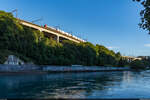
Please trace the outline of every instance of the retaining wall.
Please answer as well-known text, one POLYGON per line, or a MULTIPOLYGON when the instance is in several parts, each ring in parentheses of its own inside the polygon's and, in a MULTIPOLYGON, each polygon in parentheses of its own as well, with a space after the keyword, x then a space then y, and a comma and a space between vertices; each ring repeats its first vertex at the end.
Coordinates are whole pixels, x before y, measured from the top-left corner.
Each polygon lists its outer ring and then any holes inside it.
POLYGON ((33 65, 6 65, 0 64, 0 71, 14 72, 21 71, 30 71, 37 70, 41 70, 41 67, 33 65))
POLYGON ((113 71, 118 70, 129 70, 129 68, 125 67, 109 67, 93 66, 44 66, 28 65, 6 65, 0 64, 0 72, 12 72, 27 71, 40 71, 47 72, 45 71, 54 72, 79 72, 84 71, 82 72, 87 71, 111 71, 115 70, 113 71))
POLYGON ((129 68, 127 67, 108 67, 94 66, 46 66, 41 69, 44 71, 100 71, 107 70, 105 71, 110 70, 129 70, 129 68))

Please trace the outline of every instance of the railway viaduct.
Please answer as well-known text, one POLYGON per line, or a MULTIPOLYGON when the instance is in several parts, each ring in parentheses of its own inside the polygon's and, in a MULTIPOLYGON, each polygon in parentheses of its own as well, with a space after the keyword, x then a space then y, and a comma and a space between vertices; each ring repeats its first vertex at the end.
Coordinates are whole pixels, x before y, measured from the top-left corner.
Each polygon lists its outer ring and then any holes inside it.
POLYGON ((134 57, 126 56, 122 56, 123 61, 124 60, 127 60, 129 63, 135 60, 142 60, 142 58, 134 57))
POLYGON ((22 25, 29 27, 33 29, 38 30, 44 33, 45 36, 50 37, 57 41, 57 42, 61 42, 63 40, 70 40, 77 43, 83 42, 87 42, 86 41, 82 39, 72 35, 68 33, 61 30, 46 26, 47 27, 40 26, 36 24, 34 24, 30 22, 19 19, 18 19, 22 25))

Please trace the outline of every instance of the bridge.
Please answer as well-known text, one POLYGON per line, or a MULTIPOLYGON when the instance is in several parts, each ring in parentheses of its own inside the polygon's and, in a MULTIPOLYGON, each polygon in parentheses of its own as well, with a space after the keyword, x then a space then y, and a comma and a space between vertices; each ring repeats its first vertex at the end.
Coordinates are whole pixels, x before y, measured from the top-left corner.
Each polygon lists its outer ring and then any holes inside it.
POLYGON ((122 56, 123 61, 124 60, 128 60, 126 61, 129 62, 129 63, 135 60, 142 60, 142 58, 134 57, 126 56, 122 56))
POLYGON ((36 24, 34 24, 30 22, 19 19, 18 19, 22 25, 29 27, 33 29, 38 30, 41 32, 43 32, 46 37, 51 38, 57 41, 58 42, 62 42, 64 40, 68 40, 78 43, 82 42, 86 42, 86 41, 82 39, 70 34, 59 29, 54 28, 52 27, 46 26, 42 27, 44 26, 40 26, 36 24))

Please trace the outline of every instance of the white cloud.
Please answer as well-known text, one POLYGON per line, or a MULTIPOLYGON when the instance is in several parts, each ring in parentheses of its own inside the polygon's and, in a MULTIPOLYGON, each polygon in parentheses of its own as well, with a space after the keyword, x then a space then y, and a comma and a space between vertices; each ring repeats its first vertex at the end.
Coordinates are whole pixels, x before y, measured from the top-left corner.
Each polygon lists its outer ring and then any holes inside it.
POLYGON ((150 47, 150 44, 144 44, 145 47, 150 47))

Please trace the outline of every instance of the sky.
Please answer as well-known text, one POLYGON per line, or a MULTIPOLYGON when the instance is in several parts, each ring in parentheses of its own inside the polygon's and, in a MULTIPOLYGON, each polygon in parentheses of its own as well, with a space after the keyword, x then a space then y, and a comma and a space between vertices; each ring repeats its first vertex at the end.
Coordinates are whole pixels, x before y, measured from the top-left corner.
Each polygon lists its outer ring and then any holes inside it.
MULTIPOLYGON (((18 17, 21 19, 28 21, 33 21, 42 18, 42 20, 34 23, 41 25, 48 24, 46 25, 51 26, 53 27, 58 26, 63 30, 67 32, 72 32, 72 34, 84 39, 94 44, 98 44, 103 45, 110 49, 120 53, 125 56, 150 56, 150 35, 148 35, 148 32, 143 30, 139 28, 138 24, 140 23, 140 16, 139 14, 142 7, 140 4, 136 3, 131 0, 0 0, 0 10, 5 10, 3 11, 10 12, 14 10, 14 9, 18 9, 18 17)), ((15 12, 14 15, 15 17, 15 12)))

